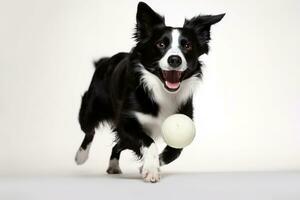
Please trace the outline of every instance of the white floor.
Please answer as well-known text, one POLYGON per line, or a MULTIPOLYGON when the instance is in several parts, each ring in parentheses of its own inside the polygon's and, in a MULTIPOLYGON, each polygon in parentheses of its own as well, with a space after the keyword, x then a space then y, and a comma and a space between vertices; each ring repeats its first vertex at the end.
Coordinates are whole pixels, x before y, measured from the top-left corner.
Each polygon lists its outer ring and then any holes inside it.
POLYGON ((62 199, 71 200, 84 199, 88 200, 99 199, 128 199, 132 200, 137 199, 141 200, 154 199, 176 199, 185 200, 190 199, 213 200, 300 200, 300 172, 236 172, 234 173, 181 173, 163 174, 162 180, 158 183, 154 184, 143 182, 138 174, 110 175, 91 175, 67 176, 5 177, 0 178, 0 200, 47 200, 62 199))

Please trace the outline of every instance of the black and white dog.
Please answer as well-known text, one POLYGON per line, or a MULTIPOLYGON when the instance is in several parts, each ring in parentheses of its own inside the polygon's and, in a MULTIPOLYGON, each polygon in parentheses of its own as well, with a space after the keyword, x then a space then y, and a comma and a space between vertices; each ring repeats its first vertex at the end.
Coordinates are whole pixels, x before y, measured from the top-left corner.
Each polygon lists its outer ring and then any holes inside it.
POLYGON ((122 151, 126 149, 132 150, 138 157, 143 159, 143 165, 140 170, 145 182, 156 182, 160 179, 159 168, 175 160, 180 154, 182 150, 166 146, 163 152, 159 154, 154 140, 159 135, 162 122, 169 116, 176 113, 181 113, 193 118, 193 107, 192 103, 193 93, 202 75, 201 64, 197 59, 203 54, 207 54, 209 50, 208 43, 210 39, 210 29, 212 25, 218 22, 223 18, 225 14, 215 15, 200 15, 189 20, 186 20, 182 28, 165 26, 164 18, 152 10, 147 4, 140 2, 138 5, 136 18, 137 22, 134 37, 137 43, 130 53, 120 53, 108 58, 103 58, 95 63, 95 72, 88 90, 83 96, 79 116, 79 121, 85 136, 75 158, 77 164, 82 164, 87 160, 90 147, 97 127, 100 122, 109 121, 113 126, 116 137, 116 143, 112 150, 107 173, 112 174, 122 173, 119 167, 119 158, 122 151))

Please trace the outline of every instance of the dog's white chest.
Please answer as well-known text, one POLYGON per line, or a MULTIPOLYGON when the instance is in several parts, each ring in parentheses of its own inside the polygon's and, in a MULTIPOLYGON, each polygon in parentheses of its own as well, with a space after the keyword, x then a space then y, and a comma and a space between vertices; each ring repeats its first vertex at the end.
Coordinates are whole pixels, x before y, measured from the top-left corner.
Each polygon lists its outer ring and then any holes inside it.
POLYGON ((139 112, 135 112, 135 116, 136 116, 139 122, 143 127, 148 135, 152 137, 154 139, 159 137, 160 135, 161 137, 161 126, 165 119, 176 112, 177 110, 177 105, 173 104, 175 105, 170 106, 170 104, 167 108, 163 108, 160 104, 160 110, 157 116, 149 115, 151 114, 146 114, 139 112))
POLYGON ((149 136, 150 136, 154 139, 161 135, 161 126, 165 119, 171 115, 177 113, 179 108, 183 104, 187 102, 187 101, 193 94, 200 79, 196 77, 192 77, 182 82, 179 91, 176 93, 170 93, 165 90, 163 85, 159 79, 155 76, 146 70, 142 70, 143 75, 142 77, 142 81, 145 89, 149 90, 151 92, 153 101, 157 103, 159 107, 159 111, 157 117, 149 114, 145 114, 140 112, 134 112, 134 114, 149 136))

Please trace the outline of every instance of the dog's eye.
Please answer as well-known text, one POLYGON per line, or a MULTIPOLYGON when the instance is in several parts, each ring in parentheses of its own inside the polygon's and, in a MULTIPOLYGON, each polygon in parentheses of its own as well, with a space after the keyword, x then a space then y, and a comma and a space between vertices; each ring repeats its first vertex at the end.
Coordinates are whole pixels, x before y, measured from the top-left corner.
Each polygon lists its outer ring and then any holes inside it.
POLYGON ((156 46, 161 49, 164 49, 166 46, 167 45, 163 42, 161 41, 157 43, 156 46))
POLYGON ((186 42, 188 43, 184 44, 184 48, 187 50, 191 50, 192 48, 192 44, 190 42, 186 42))

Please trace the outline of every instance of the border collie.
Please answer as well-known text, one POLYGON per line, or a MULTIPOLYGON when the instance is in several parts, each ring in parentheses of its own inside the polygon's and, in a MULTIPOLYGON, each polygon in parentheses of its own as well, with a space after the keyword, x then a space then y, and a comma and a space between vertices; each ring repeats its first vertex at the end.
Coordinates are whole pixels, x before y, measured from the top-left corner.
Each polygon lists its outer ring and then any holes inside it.
POLYGON ((215 15, 200 15, 185 21, 183 27, 170 27, 165 25, 163 17, 151 9, 147 4, 140 2, 137 9, 136 22, 136 29, 134 35, 136 46, 128 53, 119 53, 111 57, 102 58, 95 63, 95 71, 90 86, 83 96, 79 116, 80 127, 85 134, 84 139, 76 155, 75 162, 82 165, 87 159, 95 131, 100 122, 107 121, 112 124, 116 138, 116 143, 112 149, 107 174, 117 174, 121 173, 119 162, 121 152, 126 149, 132 150, 144 162, 140 170, 143 178, 147 182, 157 182, 160 178, 160 167, 174 161, 183 150, 168 146, 159 154, 155 141, 160 134, 160 128, 163 121, 169 116, 176 113, 182 113, 193 119, 193 107, 192 103, 193 93, 202 76, 201 63, 198 59, 202 54, 207 54, 209 50, 210 30, 211 26, 221 20, 225 14, 215 15))

